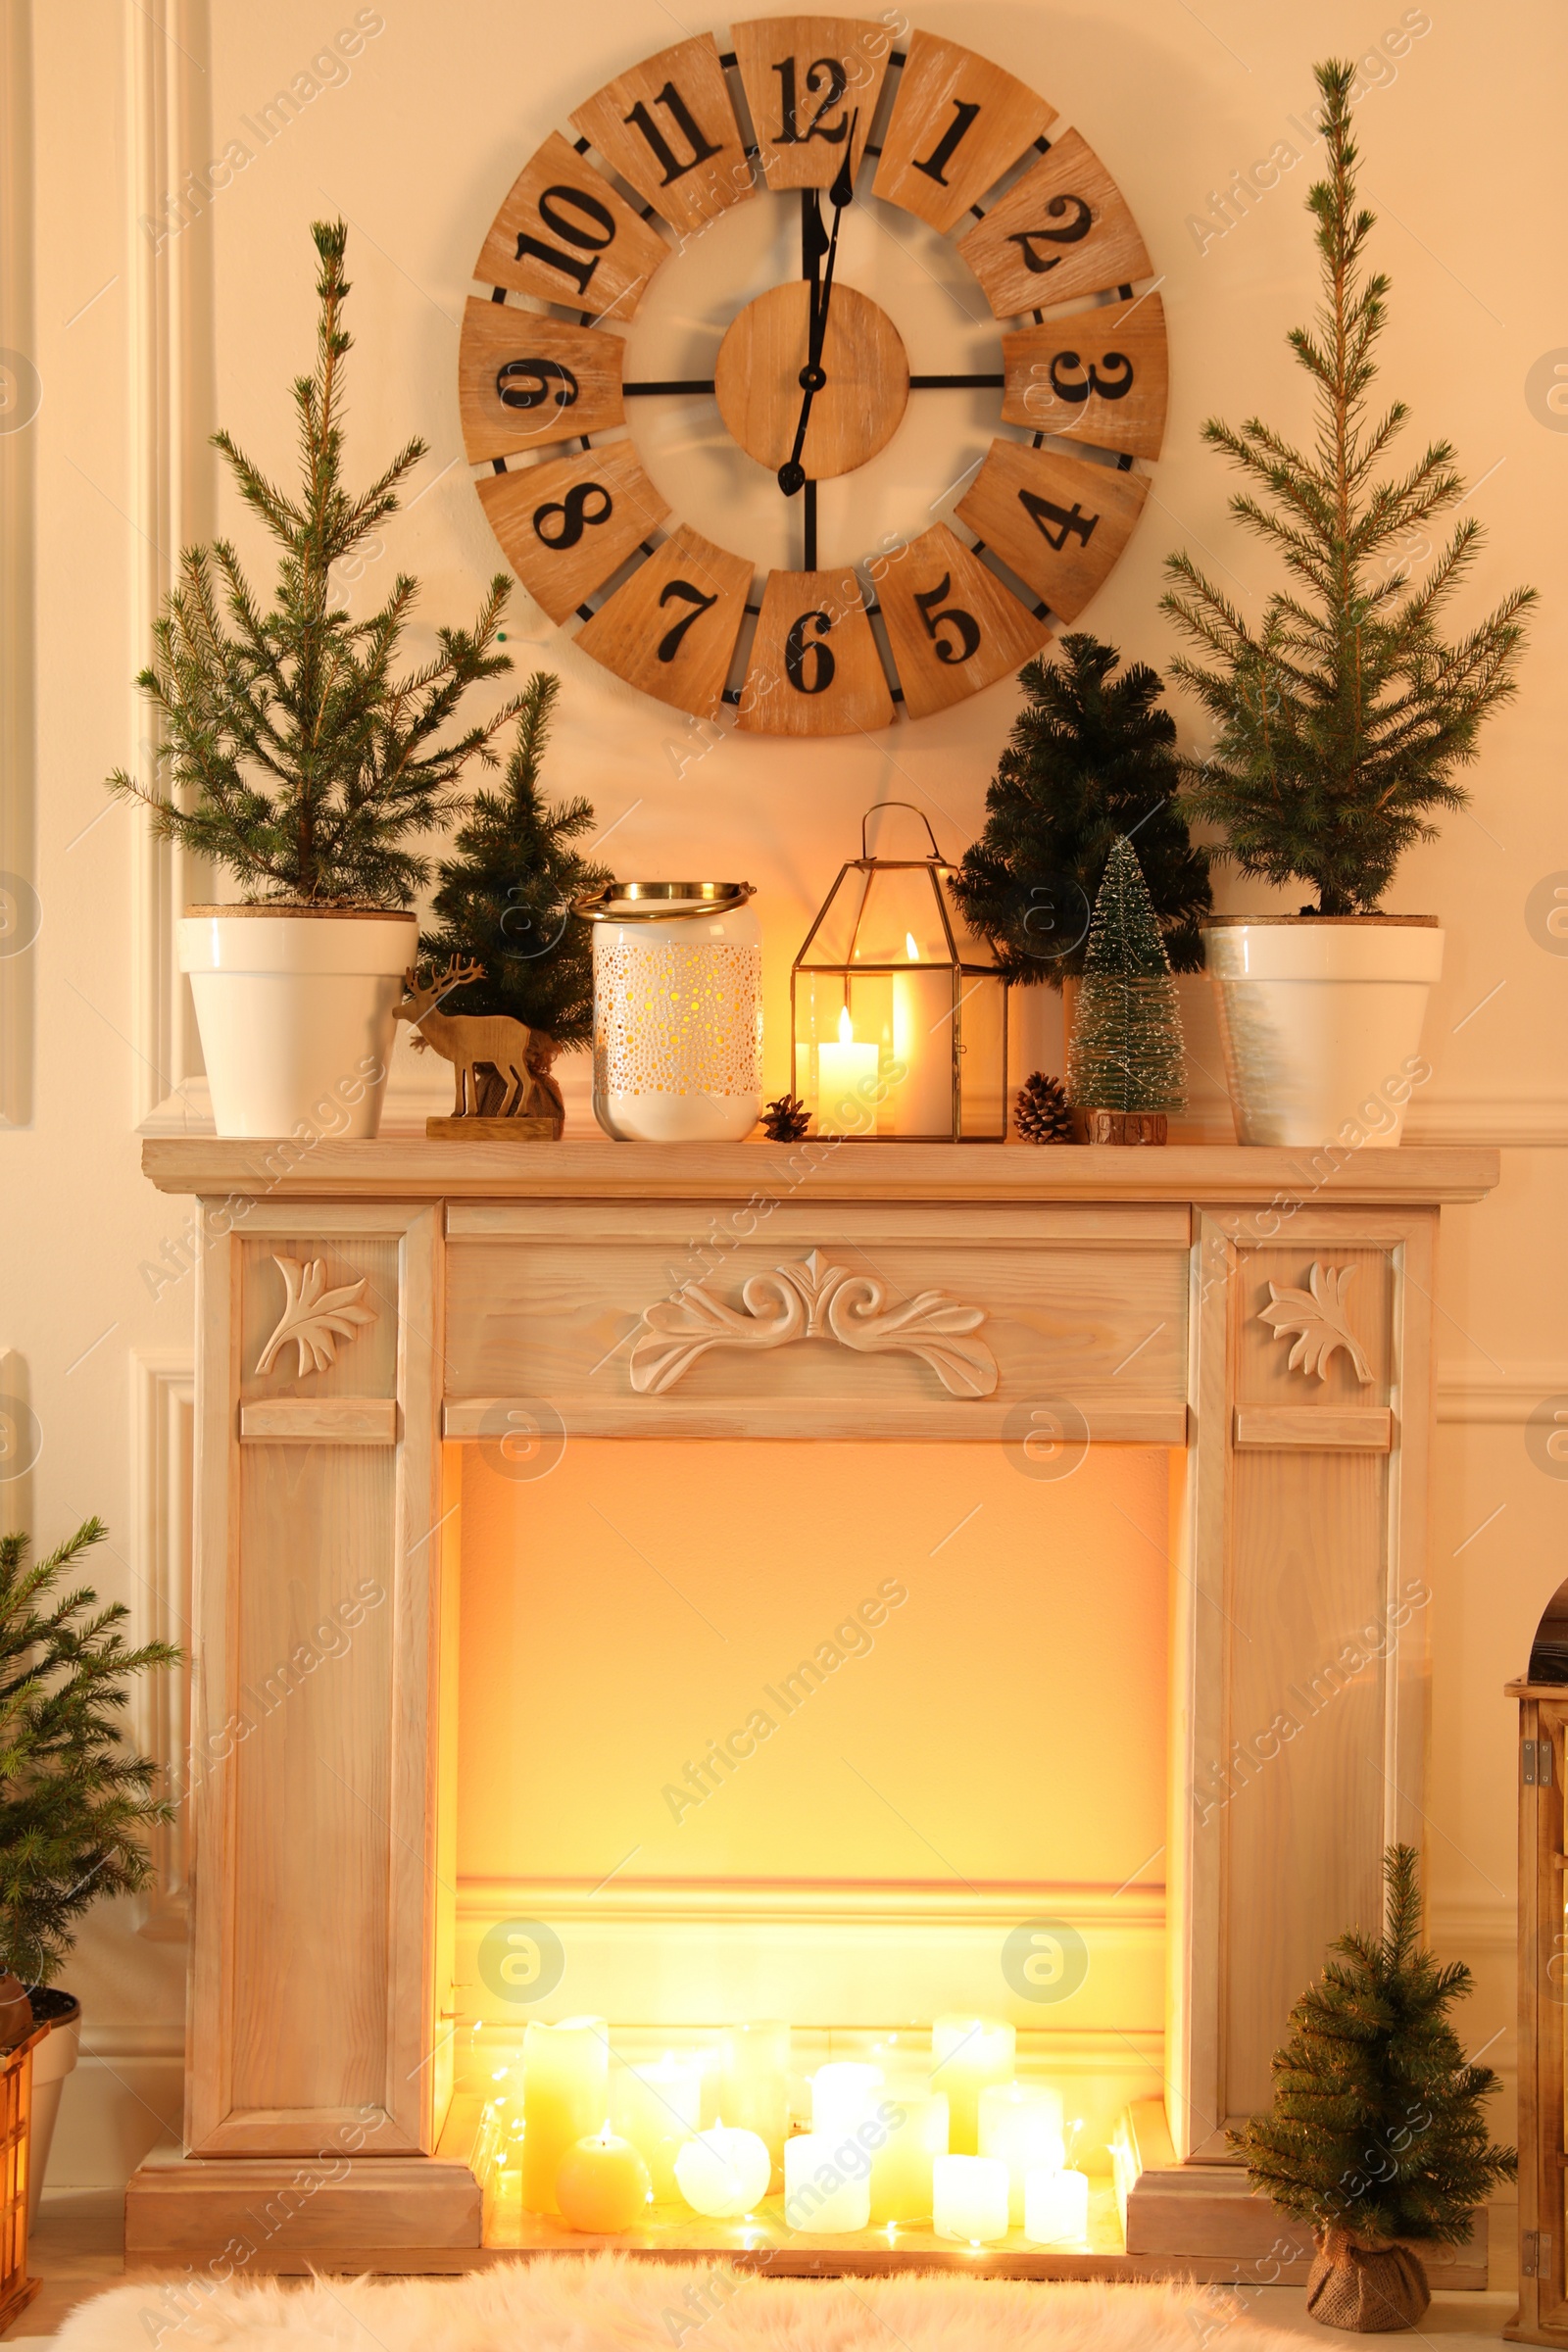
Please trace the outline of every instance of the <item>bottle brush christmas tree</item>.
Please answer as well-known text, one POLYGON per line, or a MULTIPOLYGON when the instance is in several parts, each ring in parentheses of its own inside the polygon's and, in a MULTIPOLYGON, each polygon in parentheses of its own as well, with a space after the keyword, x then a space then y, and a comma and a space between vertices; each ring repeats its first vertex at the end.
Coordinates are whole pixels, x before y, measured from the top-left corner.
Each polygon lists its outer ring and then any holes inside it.
POLYGON ((985 831, 966 853, 953 889, 972 927, 988 939, 1010 983, 1060 982, 1083 971, 1089 916, 1114 841, 1134 837, 1172 969, 1197 972, 1203 961, 1199 924, 1210 906, 1206 856, 1192 845, 1176 797, 1180 781, 1174 720, 1159 705, 1160 677, 1145 663, 1131 663, 1119 672, 1117 650, 1084 632, 1062 638, 1060 662, 1034 661, 1019 675, 1027 698, 988 791, 985 831))
POLYGON ((1385 1853, 1386 1924, 1381 1936, 1354 1930, 1337 1940, 1334 1957, 1290 2013, 1291 2038, 1273 2059, 1273 2108, 1229 2136, 1246 2161, 1250 2183, 1286 2214, 1310 2224, 1320 2251, 1309 2289, 1309 2307, 1324 2324, 1377 2332, 1416 2323, 1429 2296, 1419 2261, 1393 2240, 1450 2243, 1466 2235, 1477 2210, 1501 2181, 1516 2177, 1517 2153, 1490 2142, 1483 2106, 1501 2085, 1493 2069, 1468 2063, 1446 2011, 1473 1988, 1470 1971, 1461 1962, 1443 1963, 1421 1944, 1418 1859, 1414 1849, 1399 1844, 1385 1853))
POLYGON ((1182 1028, 1169 961, 1136 853, 1125 836, 1112 844, 1093 911, 1069 1053, 1067 1095, 1076 1108, 1112 1117, 1091 1120, 1091 1141, 1164 1141, 1163 1115, 1184 1105, 1182 1028))
POLYGON ((561 680, 551 672, 535 671, 520 695, 516 740, 499 790, 479 789, 440 872, 430 927, 420 938, 421 956, 439 962, 458 957, 482 963, 484 973, 442 997, 442 1010, 450 1014, 504 1014, 519 1020, 564 1049, 591 1041, 593 990, 590 926, 572 912, 573 901, 612 879, 609 870, 587 860, 571 846, 595 826, 593 806, 581 797, 551 806, 543 797, 541 774, 561 680))
POLYGON ((1405 849, 1436 834, 1431 811, 1463 808, 1468 797, 1453 771, 1474 758, 1482 720, 1515 692, 1514 668, 1534 589, 1516 588, 1494 612, 1450 641, 1437 625, 1474 559, 1483 526, 1467 514, 1416 583, 1411 574, 1439 518, 1465 498, 1449 442, 1434 442, 1406 473, 1388 473, 1383 461, 1410 414, 1400 401, 1374 418, 1366 414, 1390 279, 1363 267, 1375 216, 1358 205, 1350 119, 1354 65, 1331 61, 1316 67, 1329 175, 1309 188, 1324 291, 1316 331, 1298 326, 1287 339, 1313 386, 1315 433, 1308 453, 1254 416, 1239 429, 1211 417, 1202 435, 1248 477, 1230 512, 1283 560, 1290 586, 1270 597, 1255 627, 1184 552, 1167 561, 1173 585, 1162 604, 1200 656, 1171 664, 1214 722, 1212 756, 1184 761, 1189 810, 1218 824, 1241 871, 1279 885, 1307 882, 1317 897, 1301 913, 1343 916, 1376 909, 1405 849))

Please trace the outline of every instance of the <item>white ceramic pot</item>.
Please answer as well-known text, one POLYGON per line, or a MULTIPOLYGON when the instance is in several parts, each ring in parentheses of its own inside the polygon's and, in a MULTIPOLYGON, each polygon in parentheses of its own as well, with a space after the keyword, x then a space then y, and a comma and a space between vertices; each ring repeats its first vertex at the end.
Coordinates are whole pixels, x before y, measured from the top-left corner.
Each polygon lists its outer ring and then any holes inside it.
POLYGON ((1366 1146, 1397 1146, 1411 1086, 1427 1074, 1418 1053, 1430 988, 1442 973, 1444 936, 1434 916, 1215 918, 1203 926, 1207 966, 1214 988, 1238 1139, 1248 1145, 1318 1147, 1353 1124, 1366 1146))
POLYGON ((594 1112, 612 1139, 665 1143, 738 1141, 752 1132, 761 1109, 761 954, 760 925, 749 906, 750 884, 616 883, 577 905, 594 923, 594 1112))
POLYGON ((78 2003, 72 2013, 53 2021, 48 2035, 32 2052, 32 2098, 29 2131, 28 2223, 30 2231, 36 2220, 65 2082, 76 2066, 79 2047, 81 2013, 78 2003))
POLYGON ((412 913, 371 910, 217 906, 190 908, 177 927, 181 970, 189 974, 219 1136, 269 1139, 293 1135, 301 1126, 336 1137, 370 1138, 377 1132, 403 973, 417 956, 417 921, 412 913))

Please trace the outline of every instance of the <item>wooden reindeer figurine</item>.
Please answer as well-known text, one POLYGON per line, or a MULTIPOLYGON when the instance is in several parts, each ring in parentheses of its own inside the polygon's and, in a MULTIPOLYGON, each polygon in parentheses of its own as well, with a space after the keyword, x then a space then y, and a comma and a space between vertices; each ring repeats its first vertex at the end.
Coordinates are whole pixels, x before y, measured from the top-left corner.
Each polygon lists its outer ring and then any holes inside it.
POLYGON ((421 980, 421 966, 413 966, 404 974, 404 997, 396 1008, 396 1018, 410 1022, 416 1050, 432 1050, 453 1063, 455 1075, 454 1118, 481 1118, 482 1087, 480 1064, 492 1066, 506 1089, 496 1116, 503 1120, 539 1117, 558 1121, 562 1112, 561 1096, 548 1074, 555 1042, 509 1015, 449 1015, 437 1009, 443 997, 484 975, 483 964, 454 956, 443 971, 421 980))

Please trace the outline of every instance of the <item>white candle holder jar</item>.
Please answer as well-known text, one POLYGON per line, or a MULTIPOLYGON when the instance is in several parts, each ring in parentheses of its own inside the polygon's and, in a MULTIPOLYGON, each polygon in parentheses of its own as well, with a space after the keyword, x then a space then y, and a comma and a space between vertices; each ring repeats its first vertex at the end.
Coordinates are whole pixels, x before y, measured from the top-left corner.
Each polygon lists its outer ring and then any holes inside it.
POLYGON ((594 924, 594 1111, 600 1125, 613 1140, 669 1143, 740 1141, 750 1133, 761 1110, 761 955, 760 923, 748 904, 755 893, 750 883, 613 882, 576 902, 575 910, 594 924))

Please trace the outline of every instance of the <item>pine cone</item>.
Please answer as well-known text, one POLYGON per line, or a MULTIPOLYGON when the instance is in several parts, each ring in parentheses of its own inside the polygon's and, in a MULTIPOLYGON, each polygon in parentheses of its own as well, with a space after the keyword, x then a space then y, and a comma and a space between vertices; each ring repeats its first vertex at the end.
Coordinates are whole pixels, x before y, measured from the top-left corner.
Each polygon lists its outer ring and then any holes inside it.
POLYGON ((1013 1125, 1020 1139, 1035 1145, 1070 1144, 1074 1139, 1074 1118, 1063 1087, 1058 1080, 1037 1071, 1030 1076, 1016 1094, 1013 1106, 1013 1125))
POLYGON ((760 1117, 765 1137, 776 1142, 793 1142, 806 1136, 809 1123, 809 1114, 801 1101, 792 1094, 787 1093, 766 1104, 760 1117))

